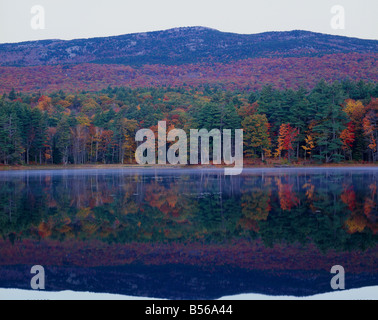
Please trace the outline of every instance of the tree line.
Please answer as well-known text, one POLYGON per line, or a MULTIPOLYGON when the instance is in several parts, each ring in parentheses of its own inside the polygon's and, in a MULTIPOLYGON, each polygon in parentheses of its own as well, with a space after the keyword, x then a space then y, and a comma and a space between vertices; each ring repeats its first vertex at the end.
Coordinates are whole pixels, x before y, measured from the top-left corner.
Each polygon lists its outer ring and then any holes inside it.
POLYGON ((278 89, 268 84, 256 91, 231 91, 215 85, 172 87, 167 86, 138 88, 120 87, 111 87, 95 92, 65 92, 61 90, 46 94, 40 92, 24 93, 13 90, 0 96, 0 163, 7 165, 16 164, 48 164, 133 163, 136 148, 135 133, 142 128, 149 128, 156 132, 158 121, 167 121, 167 131, 174 128, 182 129, 187 132, 191 129, 244 129, 244 148, 245 158, 264 162, 274 158, 283 161, 317 161, 327 163, 349 160, 374 162, 378 160, 377 142, 378 138, 378 85, 374 82, 344 80, 330 83, 321 80, 310 90, 304 88, 294 89, 278 89))

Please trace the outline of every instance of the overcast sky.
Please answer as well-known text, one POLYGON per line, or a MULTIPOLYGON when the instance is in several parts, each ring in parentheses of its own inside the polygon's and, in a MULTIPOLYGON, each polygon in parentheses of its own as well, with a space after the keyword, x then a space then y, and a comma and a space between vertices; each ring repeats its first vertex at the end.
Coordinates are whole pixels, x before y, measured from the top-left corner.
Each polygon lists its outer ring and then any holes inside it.
POLYGON ((116 35, 130 33, 160 30, 176 27, 193 26, 202 26, 214 28, 223 31, 249 34, 270 31, 279 31, 299 29, 325 33, 342 35, 367 39, 378 39, 378 0, 264 0, 260 1, 248 0, 99 0, 0 0, 0 43, 47 39, 69 39, 116 35), (42 5, 45 11, 45 30, 33 30, 31 26, 32 15, 31 8, 35 5, 42 5), (345 9, 345 29, 332 29, 331 24, 332 15, 331 8, 335 5, 342 5, 345 9))

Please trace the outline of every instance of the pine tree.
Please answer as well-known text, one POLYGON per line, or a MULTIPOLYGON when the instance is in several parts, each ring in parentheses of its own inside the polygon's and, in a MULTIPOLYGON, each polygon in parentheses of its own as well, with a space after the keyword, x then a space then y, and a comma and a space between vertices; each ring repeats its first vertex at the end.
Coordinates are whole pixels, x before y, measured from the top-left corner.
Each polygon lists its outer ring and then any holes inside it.
POLYGON ((56 146, 60 154, 61 159, 63 164, 68 164, 69 158, 69 151, 71 139, 70 132, 70 128, 69 123, 67 117, 63 117, 59 122, 57 128, 57 142, 56 146))
POLYGON ((316 123, 313 128, 313 132, 317 135, 316 144, 318 148, 318 154, 313 156, 316 159, 327 162, 337 162, 342 161, 343 157, 341 150, 343 144, 340 138, 341 132, 345 129, 348 122, 348 118, 346 114, 342 109, 341 105, 345 99, 345 94, 342 89, 341 84, 337 82, 329 85, 324 81, 321 81, 312 91, 310 95, 310 101, 316 111, 315 119, 316 123))
POLYGON ((0 160, 5 164, 17 164, 22 163, 22 155, 24 151, 22 144, 19 127, 20 127, 20 122, 15 111, 14 107, 19 104, 10 104, 0 109, 0 160))
POLYGON ((16 93, 14 88, 12 88, 8 96, 8 98, 10 101, 14 101, 17 97, 16 93))

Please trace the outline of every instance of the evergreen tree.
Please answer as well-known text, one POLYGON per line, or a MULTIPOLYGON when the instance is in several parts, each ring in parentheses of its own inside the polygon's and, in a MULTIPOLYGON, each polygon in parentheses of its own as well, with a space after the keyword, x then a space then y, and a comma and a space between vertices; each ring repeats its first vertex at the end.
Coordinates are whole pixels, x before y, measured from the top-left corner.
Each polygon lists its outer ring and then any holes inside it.
POLYGON ((314 89, 311 94, 311 101, 317 112, 315 116, 316 124, 312 130, 317 134, 316 143, 318 147, 318 154, 314 155, 314 158, 326 162, 338 162, 342 160, 343 156, 341 152, 342 142, 340 138, 340 134, 346 127, 348 120, 346 113, 342 109, 341 105, 345 98, 345 96, 340 83, 336 83, 329 85, 324 82, 326 81, 321 81, 314 89))
POLYGON ((18 104, 11 103, 13 104, 8 104, 0 108, 0 160, 5 164, 17 164, 22 163, 22 155, 24 151, 22 146, 22 142, 19 128, 20 122, 15 109, 19 105, 18 104))
POLYGON ((68 164, 69 158, 69 152, 71 137, 70 132, 70 128, 69 123, 67 117, 63 117, 58 124, 57 129, 57 142, 56 146, 60 153, 60 156, 63 164, 68 164))

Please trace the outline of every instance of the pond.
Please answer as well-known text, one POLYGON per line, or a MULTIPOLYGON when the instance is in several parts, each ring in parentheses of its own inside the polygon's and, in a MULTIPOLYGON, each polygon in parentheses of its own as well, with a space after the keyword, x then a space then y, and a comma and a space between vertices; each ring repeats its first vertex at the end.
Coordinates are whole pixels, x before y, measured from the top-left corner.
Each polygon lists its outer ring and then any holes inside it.
POLYGON ((306 296, 333 291, 330 282, 333 276, 330 271, 335 264, 345 268, 346 289, 378 285, 378 197, 377 192, 378 168, 304 168, 244 169, 242 175, 227 177, 222 169, 97 169, 40 170, 0 172, 0 288, 17 288, 30 290, 31 268, 35 265, 43 265, 45 272, 45 291, 69 290, 119 294, 132 296, 177 299, 212 299, 245 293, 256 293, 272 296, 282 295, 306 296))

